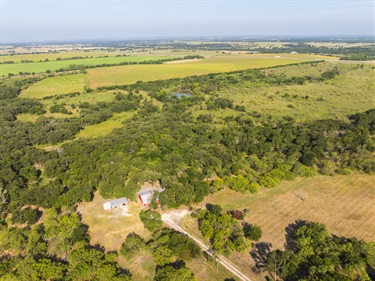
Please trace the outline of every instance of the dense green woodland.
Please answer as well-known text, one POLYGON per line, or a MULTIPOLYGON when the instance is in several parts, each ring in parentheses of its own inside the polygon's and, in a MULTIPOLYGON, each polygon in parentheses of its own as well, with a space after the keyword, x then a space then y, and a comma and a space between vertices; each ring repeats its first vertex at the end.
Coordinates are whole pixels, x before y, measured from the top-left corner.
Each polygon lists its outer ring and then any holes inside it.
MULTIPOLYGON (((346 174, 354 172, 375 173, 375 109, 348 116, 347 120, 323 120, 300 123, 289 117, 275 120, 257 112, 246 112, 246 107, 234 106, 232 100, 215 95, 216 91, 248 81, 253 81, 268 85, 301 85, 305 83, 317 83, 335 78, 341 73, 335 67, 316 77, 301 76, 289 78, 272 74, 268 75, 259 70, 249 70, 230 73, 200 76, 111 87, 106 89, 127 91, 116 93, 113 102, 83 103, 79 105, 80 117, 55 119, 42 116, 47 111, 39 100, 17 98, 19 92, 37 79, 5 79, 0 82, 0 201, 1 224, 0 229, 0 278, 4 280, 109 280, 126 280, 130 278, 128 272, 117 265, 117 253, 106 253, 99 247, 89 246, 88 226, 83 225, 74 210, 75 203, 92 200, 94 191, 98 190, 104 198, 125 196, 134 200, 136 192, 144 182, 159 183, 166 190, 160 194, 161 208, 174 208, 202 201, 204 197, 226 186, 238 192, 256 192, 260 188, 274 188, 281 180, 291 180, 299 176, 346 174), (56 144, 66 140, 73 140, 76 134, 87 125, 100 123, 112 117, 115 112, 134 112, 133 118, 109 135, 94 139, 77 140, 64 144, 58 150, 48 151, 36 148, 42 144, 56 144), (239 116, 214 117, 211 112, 229 108, 239 111, 239 116), (191 98, 175 98, 168 94, 171 89, 189 90, 192 94, 191 98), (17 115, 23 113, 41 115, 34 123, 17 121, 17 115), (192 112, 196 108, 205 109, 206 113, 195 117, 192 112), (36 224, 43 212, 43 223, 36 224)), ((147 214, 140 218, 155 237, 147 243, 135 235, 131 237, 133 245, 124 244, 122 249, 148 248, 158 266, 154 280, 168 280, 167 274, 185 275, 187 280, 195 280, 183 261, 201 253, 195 244, 168 230, 161 229, 161 221, 155 220, 156 214, 151 219, 147 214), (187 244, 176 251, 178 242, 187 244)), ((348 247, 348 243, 367 247, 363 242, 341 238, 328 238, 322 226, 317 226, 323 238, 302 254, 299 248, 273 254, 283 258, 283 269, 275 273, 287 280, 319 280, 321 272, 329 272, 332 280, 337 280, 335 268, 327 264, 327 269, 316 268, 312 279, 305 274, 316 261, 311 252, 320 254, 331 247, 348 247)), ((248 250, 250 244, 246 239, 257 240, 262 231, 253 226, 242 229, 229 214, 200 213, 202 235, 212 240, 214 250, 220 252, 248 250), (228 225, 231 231, 224 231, 219 238, 216 221, 221 221, 224 230, 228 225)), ((358 259, 363 256, 362 250, 344 257, 341 249, 329 251, 345 265, 347 260, 358 259)), ((365 275, 362 267, 353 271, 365 275)), ((130 250, 122 250, 125 255, 132 254, 130 250)), ((373 259, 367 265, 374 266, 373 259)))
POLYGON ((252 257, 256 262, 255 271, 261 270, 267 272, 272 280, 278 280, 279 277, 286 281, 303 280, 323 280, 328 281, 341 280, 345 281, 356 280, 373 280, 374 276, 375 254, 375 243, 371 243, 367 244, 362 241, 352 238, 339 237, 334 235, 329 234, 326 228, 323 224, 303 221, 298 221, 287 227, 286 232, 287 241, 285 245, 285 250, 271 250, 270 243, 256 243, 251 253, 252 257), (372 273, 372 279, 369 277, 372 273))

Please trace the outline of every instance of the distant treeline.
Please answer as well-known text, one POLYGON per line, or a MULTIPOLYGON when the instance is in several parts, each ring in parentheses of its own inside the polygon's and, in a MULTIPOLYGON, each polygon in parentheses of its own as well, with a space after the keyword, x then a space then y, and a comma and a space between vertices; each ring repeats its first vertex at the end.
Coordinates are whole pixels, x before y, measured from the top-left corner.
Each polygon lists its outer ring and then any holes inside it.
POLYGON ((305 42, 290 42, 290 44, 286 44, 282 47, 275 47, 265 48, 261 47, 255 48, 247 46, 242 44, 218 42, 212 43, 191 44, 183 42, 173 43, 172 42, 163 46, 155 46, 155 48, 162 49, 173 49, 196 50, 228 51, 245 51, 255 53, 289 53, 293 52, 309 54, 309 53, 318 54, 342 56, 342 59, 351 60, 375 60, 375 46, 373 45, 356 46, 346 47, 329 47, 321 46, 319 47, 311 45, 305 42))
POLYGON ((61 69, 56 70, 56 72, 60 72, 72 70, 76 70, 94 68, 106 67, 115 66, 129 65, 144 64, 162 64, 165 62, 175 61, 189 59, 199 59, 204 58, 204 57, 197 55, 195 56, 188 56, 176 58, 170 58, 155 60, 151 60, 136 62, 123 62, 110 64, 106 63, 94 65, 72 65, 68 67, 64 68, 59 68, 61 69))

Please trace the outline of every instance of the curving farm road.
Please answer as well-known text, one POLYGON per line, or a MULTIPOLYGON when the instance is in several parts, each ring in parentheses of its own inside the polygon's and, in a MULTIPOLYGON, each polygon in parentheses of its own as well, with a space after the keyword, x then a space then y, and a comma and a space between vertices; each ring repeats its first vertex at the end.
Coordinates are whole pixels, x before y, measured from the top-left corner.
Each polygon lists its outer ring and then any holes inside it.
MULTIPOLYGON (((185 210, 174 210, 167 213, 162 214, 162 218, 163 222, 172 228, 186 235, 195 241, 197 245, 199 245, 202 249, 204 251, 212 257, 212 254, 209 247, 205 245, 202 241, 192 236, 179 225, 179 222, 181 218, 190 213, 189 211, 185 210)), ((218 258, 219 263, 223 266, 242 281, 250 281, 252 280, 239 270, 230 262, 226 258, 219 254, 218 258)))

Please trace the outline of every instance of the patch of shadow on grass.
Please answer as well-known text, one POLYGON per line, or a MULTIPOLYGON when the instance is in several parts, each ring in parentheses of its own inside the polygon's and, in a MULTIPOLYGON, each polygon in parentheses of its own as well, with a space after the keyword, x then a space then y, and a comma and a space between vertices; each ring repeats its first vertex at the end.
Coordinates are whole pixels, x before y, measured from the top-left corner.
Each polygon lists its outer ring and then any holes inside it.
POLYGON ((264 262, 266 261, 269 254, 271 252, 272 244, 268 242, 260 242, 252 245, 252 249, 250 252, 250 254, 253 259, 255 263, 255 265, 252 269, 254 273, 260 274, 261 270, 264 266, 264 262))
POLYGON ((286 241, 284 245, 284 248, 287 250, 295 251, 296 249, 295 241, 296 239, 295 234, 297 229, 305 225, 307 225, 308 222, 304 220, 296 220, 295 222, 288 225, 285 229, 285 235, 286 241))

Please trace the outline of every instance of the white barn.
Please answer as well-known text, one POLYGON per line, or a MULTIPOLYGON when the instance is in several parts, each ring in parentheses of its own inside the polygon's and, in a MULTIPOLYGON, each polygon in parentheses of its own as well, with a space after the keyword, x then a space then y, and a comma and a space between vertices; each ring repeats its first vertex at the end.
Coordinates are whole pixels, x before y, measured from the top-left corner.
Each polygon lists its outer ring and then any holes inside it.
POLYGON ((110 201, 103 204, 103 206, 104 210, 108 210, 112 208, 116 208, 117 206, 121 206, 125 205, 129 202, 126 197, 122 198, 121 198, 110 201))

